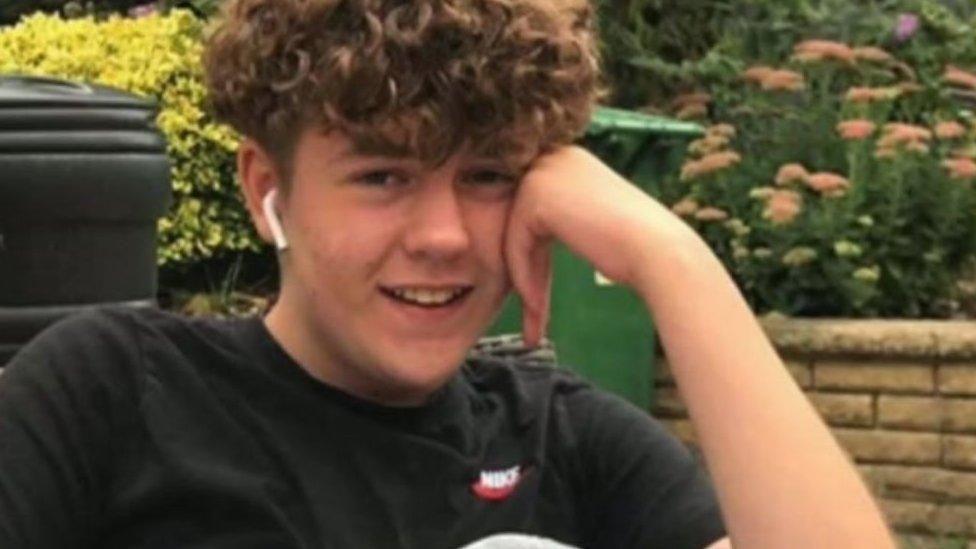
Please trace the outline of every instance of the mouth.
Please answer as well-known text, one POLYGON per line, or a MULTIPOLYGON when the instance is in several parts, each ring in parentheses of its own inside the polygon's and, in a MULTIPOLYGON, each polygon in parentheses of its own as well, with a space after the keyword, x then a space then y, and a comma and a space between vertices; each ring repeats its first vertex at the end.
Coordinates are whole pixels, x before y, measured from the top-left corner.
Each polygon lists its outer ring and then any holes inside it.
POLYGON ((473 290, 474 286, 465 286, 459 285, 455 286, 429 287, 419 286, 378 287, 381 293, 392 300, 404 305, 426 309, 437 309, 449 307, 458 304, 468 297, 473 290))

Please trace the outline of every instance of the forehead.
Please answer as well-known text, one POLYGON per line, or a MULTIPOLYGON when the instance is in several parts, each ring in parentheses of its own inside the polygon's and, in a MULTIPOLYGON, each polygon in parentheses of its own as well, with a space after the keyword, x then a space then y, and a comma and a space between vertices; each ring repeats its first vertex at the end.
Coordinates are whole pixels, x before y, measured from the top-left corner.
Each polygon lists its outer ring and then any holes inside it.
POLYGON ((528 139, 522 138, 514 128, 482 136, 462 134, 447 142, 438 142, 443 136, 432 135, 416 122, 390 122, 382 125, 358 125, 345 128, 328 128, 308 127, 299 135, 299 147, 304 145, 313 149, 316 156, 327 156, 335 160, 368 157, 381 157, 416 160, 428 168, 436 168, 457 155, 470 160, 485 160, 502 164, 511 169, 524 169, 536 155, 539 146, 528 139))

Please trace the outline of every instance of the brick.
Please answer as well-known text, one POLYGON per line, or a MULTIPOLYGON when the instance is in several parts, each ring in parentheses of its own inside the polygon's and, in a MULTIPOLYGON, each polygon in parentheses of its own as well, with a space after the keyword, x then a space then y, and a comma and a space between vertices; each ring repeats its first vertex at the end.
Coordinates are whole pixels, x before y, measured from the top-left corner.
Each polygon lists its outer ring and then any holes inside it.
POLYGON ((880 426, 904 429, 917 429, 940 430, 943 419, 943 401, 938 397, 921 397, 881 395, 878 400, 878 421, 880 426))
POLYGON ((876 469, 880 466, 876 464, 856 464, 856 469, 871 493, 877 496, 881 493, 880 479, 876 469))
POLYGON ((814 364, 814 385, 818 390, 823 389, 854 391, 874 390, 892 392, 925 393, 933 392, 935 386, 933 366, 915 363, 842 362, 818 362, 814 364))
POLYGON ((943 429, 947 431, 956 432, 976 432, 976 400, 972 399, 967 399, 945 398, 943 412, 943 429))
POLYGON ((896 463, 926 465, 935 465, 940 462, 941 450, 939 434, 893 431, 838 428, 832 431, 841 445, 854 459, 879 463, 896 463))
POLYGON ((944 364, 938 367, 936 373, 938 389, 940 393, 950 395, 976 395, 976 364, 944 364))
POLYGON ((654 403, 652 413, 658 417, 678 418, 683 417, 687 417, 687 410, 676 388, 672 387, 662 387, 655 390, 654 403))
POLYGON ((904 501, 898 500, 880 499, 878 503, 889 525, 895 528, 931 532, 931 522, 937 508, 937 504, 931 503, 904 501))
POLYGON ((938 467, 923 467, 888 465, 873 465, 858 467, 875 496, 881 497, 928 501, 944 503, 949 502, 971 502, 976 500, 976 473, 950 470, 938 467))
POLYGON ((785 360, 784 363, 787 369, 798 385, 804 389, 812 388, 812 368, 809 362, 798 360, 785 360))
POLYGON ((932 517, 932 529, 937 533, 969 536, 976 535, 976 507, 965 505, 946 505, 938 507, 932 517))
POLYGON ((690 420, 684 419, 662 419, 661 422, 667 429, 686 445, 697 446, 697 440, 693 425, 690 420))
POLYGON ((945 466, 972 470, 976 470, 976 437, 969 436, 947 435, 942 438, 943 454, 943 462, 945 466))
POLYGON ((884 427, 914 430, 920 429, 964 433, 976 433, 976 399, 937 397, 921 397, 881 395, 878 400, 878 424, 884 427))
POLYGON ((874 424, 874 417, 873 396, 864 394, 856 395, 852 394, 810 393, 806 395, 826 422, 831 425, 842 426, 869 427, 874 424))

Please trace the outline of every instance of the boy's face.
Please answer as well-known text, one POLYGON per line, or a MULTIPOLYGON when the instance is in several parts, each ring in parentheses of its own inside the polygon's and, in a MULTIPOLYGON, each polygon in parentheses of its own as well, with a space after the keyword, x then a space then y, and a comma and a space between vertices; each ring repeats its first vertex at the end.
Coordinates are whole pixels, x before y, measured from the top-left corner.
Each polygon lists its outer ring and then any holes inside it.
POLYGON ((282 293, 268 320, 291 353, 322 379, 355 394, 386 403, 417 403, 452 376, 470 347, 494 319, 511 285, 502 251, 505 228, 520 173, 496 159, 474 157, 460 151, 437 168, 425 167, 414 158, 379 155, 358 149, 340 132, 323 133, 307 130, 297 142, 289 191, 279 197, 278 208, 290 249, 283 255, 282 293))

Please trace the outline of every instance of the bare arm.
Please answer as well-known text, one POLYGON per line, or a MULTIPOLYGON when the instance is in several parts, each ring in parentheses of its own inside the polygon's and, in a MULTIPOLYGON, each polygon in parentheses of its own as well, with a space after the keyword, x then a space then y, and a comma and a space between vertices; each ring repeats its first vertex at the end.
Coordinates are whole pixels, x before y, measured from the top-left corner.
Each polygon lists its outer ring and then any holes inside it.
POLYGON ((680 391, 686 403, 714 483, 730 537, 736 548, 895 547, 878 509, 853 466, 788 373, 725 269, 700 237, 671 212, 615 174, 591 154, 576 147, 567 147, 541 159, 525 180, 510 223, 507 248, 513 280, 524 302, 526 340, 532 343, 543 333, 547 318, 549 270, 546 243, 555 237, 612 279, 634 288, 653 316, 680 391))
POLYGON ((738 547, 885 547, 893 545, 876 505, 847 457, 788 373, 724 268, 697 235, 688 234, 665 243, 650 237, 657 262, 666 262, 668 269, 648 269, 638 291, 651 311, 680 391, 687 404, 733 540, 738 547))

